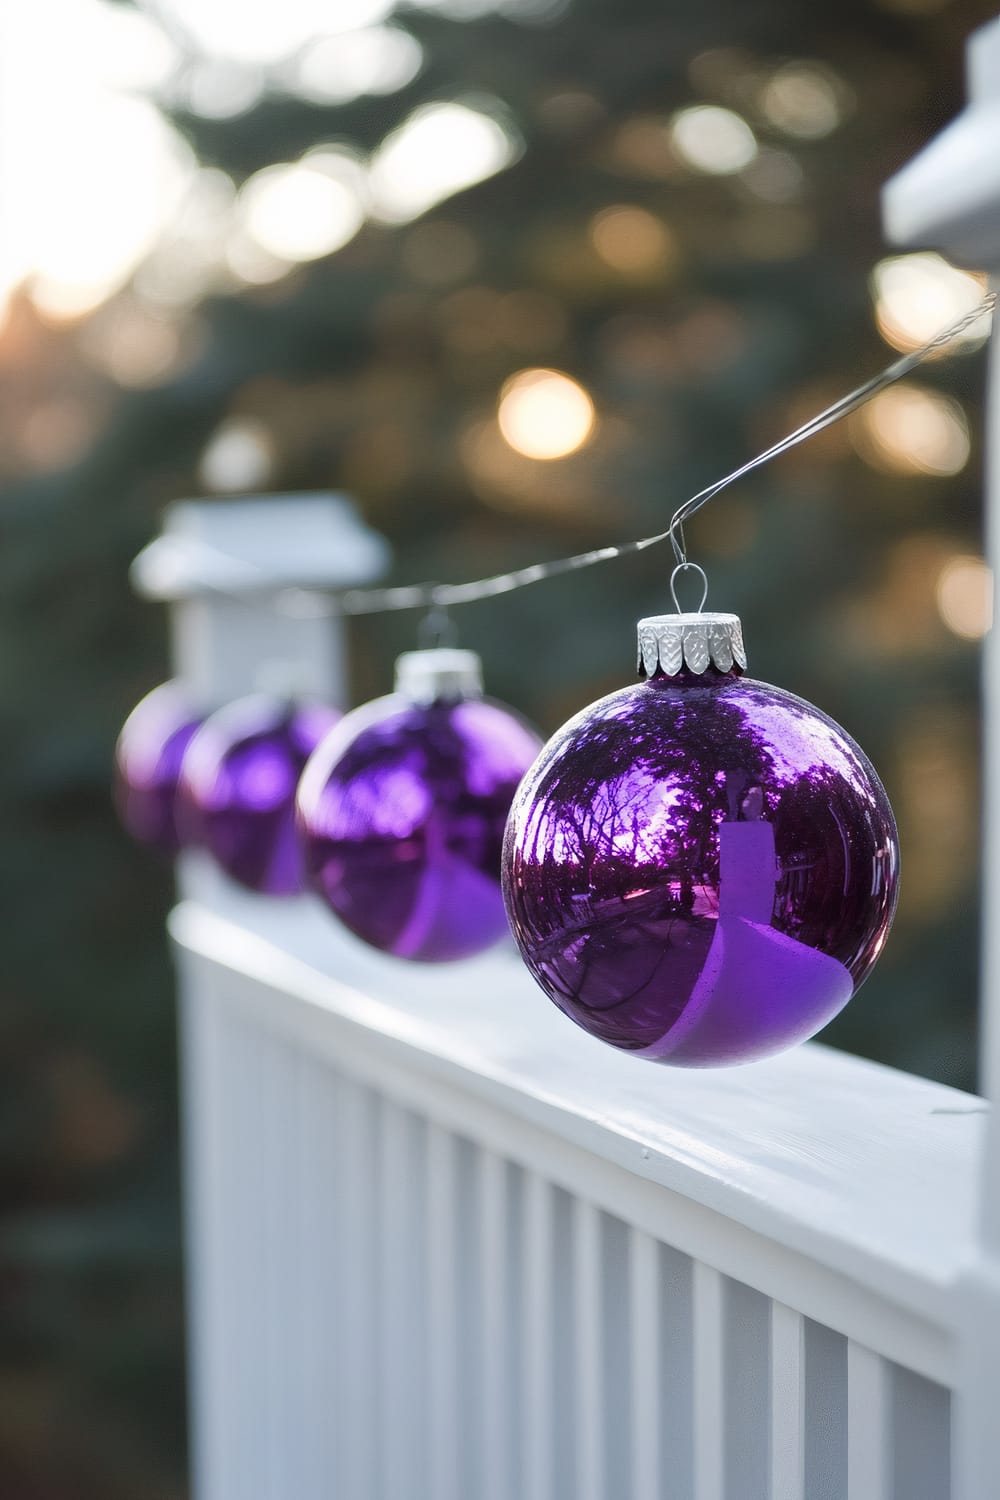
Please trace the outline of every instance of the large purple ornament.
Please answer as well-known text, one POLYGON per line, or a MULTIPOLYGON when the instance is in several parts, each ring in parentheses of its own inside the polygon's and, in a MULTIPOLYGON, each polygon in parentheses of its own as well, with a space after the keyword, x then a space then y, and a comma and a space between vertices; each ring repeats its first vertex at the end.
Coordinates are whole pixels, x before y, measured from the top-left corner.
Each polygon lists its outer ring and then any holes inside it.
POLYGON ((136 840, 173 856, 182 844, 176 816, 177 788, 183 754, 202 720, 180 683, 167 682, 150 691, 133 709, 119 735, 115 756, 115 802, 123 825, 136 840))
POLYGON ((298 816, 310 883, 351 931, 378 950, 406 959, 436 961, 465 958, 494 944, 507 930, 500 885, 500 857, 505 821, 517 783, 538 752, 540 741, 508 708, 479 697, 479 661, 471 652, 437 649, 406 654, 397 666, 397 692, 349 714, 317 751, 303 775, 298 798, 298 816))
POLYGON ((741 676, 742 640, 735 616, 668 616, 640 623, 640 646, 648 680, 611 694, 578 714, 551 739, 519 789, 508 824, 504 854, 504 896, 516 940, 531 974, 565 1014, 602 1040, 656 1061, 683 1066, 729 1065, 761 1058, 806 1040, 837 1015, 863 981, 884 945, 896 903, 899 863, 896 827, 885 791, 861 749, 834 721, 791 693, 741 676))
POLYGON ((304 869, 294 825, 294 798, 299 777, 310 754, 340 718, 338 711, 317 702, 295 702, 262 695, 241 699, 209 717, 193 739, 183 760, 180 795, 181 827, 209 850, 220 866, 237 882, 255 891, 272 895, 292 895, 304 889, 304 869))

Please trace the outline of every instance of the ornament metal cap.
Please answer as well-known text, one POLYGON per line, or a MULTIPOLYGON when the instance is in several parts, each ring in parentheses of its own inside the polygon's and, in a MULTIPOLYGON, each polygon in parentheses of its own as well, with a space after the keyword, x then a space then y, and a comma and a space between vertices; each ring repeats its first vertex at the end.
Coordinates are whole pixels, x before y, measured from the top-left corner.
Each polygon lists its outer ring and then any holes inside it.
POLYGON ((724 673, 736 666, 745 670, 747 663, 740 618, 732 614, 711 612, 679 613, 644 618, 638 621, 638 671, 650 678, 658 671, 672 677, 685 668, 697 674, 703 674, 711 664, 724 673))
POLYGON ((451 647, 437 647, 403 653, 397 659, 395 666, 395 691, 416 703, 425 705, 438 701, 458 701, 483 696, 482 661, 475 652, 451 647))

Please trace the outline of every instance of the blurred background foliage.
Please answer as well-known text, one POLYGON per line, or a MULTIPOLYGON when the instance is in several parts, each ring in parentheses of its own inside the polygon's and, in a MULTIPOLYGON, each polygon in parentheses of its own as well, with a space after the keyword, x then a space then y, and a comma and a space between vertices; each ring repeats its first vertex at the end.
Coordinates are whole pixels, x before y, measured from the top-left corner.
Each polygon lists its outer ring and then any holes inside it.
MULTIPOLYGON (((0 253, 0 449, 4 976, 0 1028, 0 1171, 3 1181, 0 1490, 6 1500, 164 1500, 184 1494, 174 1018, 163 928, 171 877, 126 842, 108 810, 111 745, 126 710, 167 671, 164 619, 129 595, 126 568, 171 499, 192 494, 344 488, 395 548, 394 577, 458 579, 661 529, 673 505, 947 322, 981 295, 981 283, 932 256, 890 256, 880 237, 879 186, 960 108, 963 41, 992 7, 959 0, 570 0, 288 0, 258 7, 228 0, 17 0, 5 10, 4 241, 0 253)), ((936 360, 858 415, 717 500, 688 531, 693 554, 711 570, 713 604, 744 615, 755 673, 812 699, 855 733, 882 773, 899 814, 905 869, 899 922, 875 977, 825 1040, 962 1086, 973 1086, 977 901, 977 650, 988 609, 980 540, 980 358, 936 360)), ((485 655, 491 688, 550 731, 582 704, 629 679, 635 615, 665 608, 668 558, 661 550, 466 610, 462 638, 485 655)), ((351 625, 356 698, 385 690, 394 653, 413 644, 415 620, 404 614, 351 625)))

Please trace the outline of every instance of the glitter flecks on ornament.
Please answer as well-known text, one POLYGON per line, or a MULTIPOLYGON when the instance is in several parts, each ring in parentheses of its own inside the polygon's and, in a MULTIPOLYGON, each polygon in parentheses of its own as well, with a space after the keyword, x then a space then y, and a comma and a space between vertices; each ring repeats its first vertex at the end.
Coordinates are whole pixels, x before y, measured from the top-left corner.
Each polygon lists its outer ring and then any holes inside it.
POLYGON ((614 693, 576 715, 548 744, 519 789, 508 824, 504 858, 505 897, 515 937, 529 970, 562 1011, 600 1039, 653 1060, 685 1066, 727 1065, 763 1057, 808 1039, 838 1013, 863 981, 884 944, 895 908, 899 866, 896 828, 886 794, 860 747, 826 715, 790 693, 708 664, 700 674, 685 666, 614 693))
POLYGON ((176 818, 178 782, 183 756, 202 719, 181 684, 169 681, 152 690, 133 708, 118 737, 115 759, 115 802, 123 825, 138 842, 154 847, 169 857, 177 853, 182 841, 176 818))
POLYGON ((517 783, 538 752, 540 740, 509 708, 478 696, 478 659, 467 651, 428 650, 404 655, 397 670, 397 692, 350 713, 315 753, 303 776, 298 795, 298 821, 310 883, 345 925, 369 945, 400 958, 443 962, 470 956, 496 943, 508 931, 500 888, 500 859, 504 825, 517 783))
POLYGON ((294 798, 299 777, 310 754, 340 718, 339 712, 318 702, 284 700, 262 695, 241 699, 209 717, 190 743, 182 767, 179 815, 183 832, 204 846, 232 879, 254 891, 274 895, 293 895, 305 888, 302 857, 294 826, 294 798))

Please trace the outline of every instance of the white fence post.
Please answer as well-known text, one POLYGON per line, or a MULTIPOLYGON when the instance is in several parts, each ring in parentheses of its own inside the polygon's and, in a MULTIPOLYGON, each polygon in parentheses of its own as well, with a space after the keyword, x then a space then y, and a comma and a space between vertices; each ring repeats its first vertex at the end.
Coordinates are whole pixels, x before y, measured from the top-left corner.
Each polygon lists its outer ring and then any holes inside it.
MULTIPOLYGON (((884 198, 885 227, 892 242, 904 247, 936 246, 961 264, 989 270, 995 286, 1000 278, 1000 19, 974 34, 968 48, 969 103, 963 114, 887 185, 884 198)), ((960 1286, 958 1304, 960 1357, 954 1450, 955 1500, 989 1500, 1000 1492, 1000 1426, 996 1396, 1000 1383, 1000 1114, 995 1109, 987 1128, 980 1172, 980 1207, 975 1255, 960 1286)), ((1000 700, 1000 645, 994 630, 986 640, 983 681, 985 784, 981 1091, 995 1106, 1000 1099, 1000 700)), ((987 407, 987 539, 995 576, 1000 559, 1000 356, 994 339, 987 407)))
MULTIPOLYGON (((287 690, 318 697, 338 706, 348 707, 343 624, 329 603, 329 591, 368 584, 381 575, 390 556, 386 542, 363 523, 346 496, 320 493, 180 501, 167 508, 162 533, 139 554, 132 566, 132 585, 145 597, 170 603, 174 675, 185 683, 194 702, 209 710, 254 692, 287 690)), ((197 853, 183 855, 178 865, 181 894, 214 904, 227 884, 208 861, 197 853)))
MULTIPOLYGON (((295 1063, 258 1047, 253 1032, 235 1022, 207 987, 184 981, 180 1006, 192 1488, 197 1500, 243 1500, 286 1493, 280 1476, 295 1472, 298 1495, 319 1495, 324 1483, 305 1474, 312 1466, 324 1474, 327 1415, 307 1423, 306 1439, 299 1443, 300 1419, 288 1421, 286 1405, 309 1372, 305 1368, 285 1369, 280 1354, 269 1361, 275 1325, 271 1302, 283 1318, 291 1266, 285 1263, 287 1235, 296 1237, 301 1295, 301 1350, 310 1351, 311 1329, 329 1272, 327 1237, 285 1221, 310 1205, 280 1197, 280 1187, 291 1195, 302 1153, 317 1150, 311 1137, 304 1136, 295 1063), (267 1456, 262 1466, 250 1440, 254 1434, 267 1456), (259 1232, 252 1243, 241 1240, 250 1221, 259 1232)), ((389 556, 385 541, 365 526, 345 496, 303 495, 179 502, 166 515, 163 534, 139 554, 132 571, 139 592, 171 603, 175 674, 186 683, 196 702, 208 708, 284 682, 290 689, 348 706, 342 622, 320 596, 336 589, 370 583, 381 574, 389 556)), ((181 894, 218 909, 232 903, 235 889, 204 859, 194 853, 180 860, 181 894)), ((314 1412, 326 1393, 311 1389, 299 1405, 314 1412)), ((312 1351, 314 1366, 329 1358, 321 1347, 312 1351)))
POLYGON ((348 498, 330 493, 177 502, 165 513, 163 533, 140 553, 131 569, 134 586, 147 597, 171 602, 175 669, 204 704, 223 703, 260 688, 269 668, 291 667, 297 688, 341 703, 346 695, 341 625, 328 609, 310 610, 308 598, 281 598, 290 590, 318 593, 369 583, 383 572, 389 553, 385 541, 363 524, 348 498))

